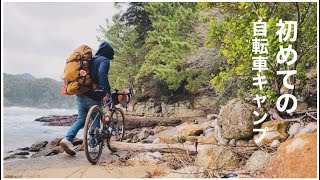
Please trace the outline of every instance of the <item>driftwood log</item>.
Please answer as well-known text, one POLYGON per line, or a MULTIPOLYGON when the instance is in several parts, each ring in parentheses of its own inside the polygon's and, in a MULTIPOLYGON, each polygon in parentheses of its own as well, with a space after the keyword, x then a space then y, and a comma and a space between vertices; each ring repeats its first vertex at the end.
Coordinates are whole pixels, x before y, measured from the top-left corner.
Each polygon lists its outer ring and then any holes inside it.
MULTIPOLYGON (((117 149, 119 150, 126 151, 135 151, 144 152, 148 151, 149 152, 153 152, 172 153, 185 153, 194 154, 213 145, 211 144, 201 145, 197 145, 196 147, 196 144, 192 145, 180 144, 166 144, 162 143, 158 144, 150 144, 132 143, 116 142, 112 142, 112 146, 117 149)), ((250 151, 255 150, 259 147, 255 146, 250 146, 246 147, 229 147, 230 149, 231 150, 236 152, 241 151, 250 151)))
POLYGON ((188 153, 193 154, 200 150, 201 150, 211 145, 198 145, 196 150, 196 146, 194 145, 174 144, 148 144, 132 143, 116 142, 112 142, 112 146, 117 149, 119 150, 126 151, 130 151, 149 152, 157 152, 168 153, 188 153))

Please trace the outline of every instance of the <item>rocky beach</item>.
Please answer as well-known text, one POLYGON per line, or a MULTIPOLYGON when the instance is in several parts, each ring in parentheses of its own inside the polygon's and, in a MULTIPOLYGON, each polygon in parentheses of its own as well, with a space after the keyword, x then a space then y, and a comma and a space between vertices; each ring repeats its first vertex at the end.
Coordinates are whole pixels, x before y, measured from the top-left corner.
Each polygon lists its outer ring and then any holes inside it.
MULTIPOLYGON (((232 99, 216 113, 207 113, 211 102, 192 102, 185 101, 170 105, 160 104, 153 102, 138 103, 126 113, 126 134, 123 142, 115 142, 114 146, 119 150, 112 154, 105 148, 98 165, 91 165, 85 158, 82 146, 82 139, 76 139, 72 142, 77 148, 78 153, 75 157, 71 157, 64 153, 58 144, 63 137, 57 137, 53 139, 47 139, 12 151, 10 155, 4 157, 4 177, 233 177, 316 177, 317 121, 317 113, 314 107, 303 106, 290 117, 279 114, 275 115, 272 109, 268 119, 260 126, 270 128, 263 139, 258 145, 253 141, 262 134, 253 133, 253 104, 240 99, 232 99)), ((75 120, 78 115, 62 116, 53 115, 34 119, 45 126, 70 126, 75 120)))

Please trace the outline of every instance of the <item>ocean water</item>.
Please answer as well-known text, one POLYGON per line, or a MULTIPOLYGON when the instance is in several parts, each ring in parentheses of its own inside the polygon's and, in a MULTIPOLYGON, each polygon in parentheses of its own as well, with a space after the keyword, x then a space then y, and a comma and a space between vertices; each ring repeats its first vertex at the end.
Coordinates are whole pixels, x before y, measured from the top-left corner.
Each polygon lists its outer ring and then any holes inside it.
MULTIPOLYGON (((43 122, 38 122, 34 121, 35 119, 43 116, 52 115, 72 115, 77 113, 77 110, 57 109, 43 109, 20 107, 4 107, 3 110, 2 128, 3 136, 3 153, 6 154, 10 151, 15 150, 18 148, 31 146, 34 143, 38 141, 48 140, 48 141, 58 137, 64 137, 70 127, 45 126, 43 122)), ((82 138, 83 133, 82 129, 77 135, 78 138, 82 138)))

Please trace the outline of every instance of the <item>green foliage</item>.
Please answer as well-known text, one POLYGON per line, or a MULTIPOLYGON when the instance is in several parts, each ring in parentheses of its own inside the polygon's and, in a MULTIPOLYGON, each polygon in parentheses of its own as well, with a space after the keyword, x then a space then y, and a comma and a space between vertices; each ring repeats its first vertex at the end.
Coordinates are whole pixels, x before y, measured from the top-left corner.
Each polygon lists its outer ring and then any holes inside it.
POLYGON ((128 9, 122 15, 120 20, 125 23, 126 26, 135 26, 135 29, 139 36, 137 40, 137 42, 139 45, 143 45, 145 40, 147 36, 147 32, 152 30, 153 29, 151 19, 149 18, 149 14, 144 8, 147 3, 143 2, 130 2, 129 5, 128 9))
POLYGON ((115 52, 114 60, 112 60, 109 75, 109 79, 113 89, 118 89, 122 90, 123 88, 132 87, 134 82, 134 77, 138 72, 140 68, 141 64, 141 59, 142 50, 137 46, 137 42, 139 38, 139 35, 134 27, 130 26, 126 26, 120 19, 121 18, 120 14, 113 15, 113 26, 108 25, 107 28, 109 29, 104 31, 106 32, 105 36, 109 41, 113 48, 114 48, 115 52))
MULTIPOLYGON (((254 3, 242 2, 240 3, 206 3, 202 4, 202 8, 211 8, 218 7, 224 14, 223 20, 213 17, 210 21, 210 27, 206 44, 209 47, 213 47, 222 46, 220 53, 227 58, 227 66, 222 67, 218 70, 215 70, 211 81, 217 91, 222 89, 224 82, 235 76, 239 76, 241 80, 237 81, 240 86, 239 93, 248 92, 256 94, 263 93, 267 95, 271 100, 275 100, 275 97, 280 94, 280 89, 282 85, 282 77, 276 75, 276 71, 289 69, 285 65, 279 65, 276 61, 276 56, 279 50, 280 43, 278 41, 278 37, 276 33, 279 28, 275 24, 281 19, 284 21, 299 21, 297 41, 293 44, 293 48, 298 52, 298 60, 290 69, 297 69, 298 73, 295 77, 302 81, 306 80, 304 74, 308 71, 308 67, 312 66, 316 64, 316 39, 317 35, 316 26, 316 3, 254 3), (251 78, 257 74, 252 69, 252 54, 253 22, 260 20, 268 23, 268 32, 267 36, 268 42, 268 70, 261 73, 266 76, 270 84, 266 86, 264 91, 262 92, 252 85, 252 80, 248 81, 249 76, 251 78), (247 84, 251 81, 251 87, 247 84)), ((289 42, 280 44, 287 48, 289 42)), ((295 82, 294 78, 291 82, 295 82)))
POLYGON ((161 88, 162 95, 173 94, 175 91, 180 92, 186 90, 195 91, 208 81, 210 73, 206 71, 187 69, 185 65, 188 56, 197 49, 196 43, 198 43, 194 29, 199 18, 198 8, 195 3, 130 3, 128 9, 122 14, 115 14, 112 20, 113 24, 101 29, 105 37, 115 49, 115 58, 112 63, 109 75, 112 88, 116 88, 120 89, 130 86, 134 86, 138 89, 153 88, 161 88))
MULTIPOLYGON (((221 95, 221 99, 227 99, 224 97, 244 96, 248 94, 263 93, 273 102, 280 93, 283 77, 275 75, 277 71, 288 69, 286 66, 277 64, 276 59, 280 44, 276 33, 280 29, 276 25, 280 18, 284 21, 299 21, 298 38, 293 45, 299 56, 299 60, 293 65, 289 69, 297 69, 298 73, 291 81, 299 80, 299 85, 303 86, 307 79, 306 72, 316 64, 316 38, 317 29, 315 21, 317 17, 316 3, 286 3, 262 2, 256 3, 250 2, 228 3, 211 2, 193 3, 169 2, 131 2, 124 13, 117 14, 112 18, 113 23, 102 29, 103 34, 116 50, 115 58, 112 63, 110 71, 110 79, 112 88, 121 89, 125 87, 132 86, 139 90, 142 99, 149 97, 164 99, 169 99, 180 94, 190 94, 199 92, 199 90, 213 86, 215 91, 221 95), (268 70, 262 72, 261 74, 266 76, 269 84, 264 86, 263 92, 252 85, 256 72, 252 70, 252 54, 253 22, 260 20, 268 23, 268 70), (198 64, 211 58, 214 63, 205 63, 210 68, 198 64), (194 57, 204 55, 200 53, 209 53, 204 57, 194 57), (215 54, 219 50, 220 56, 215 54), (205 51, 209 49, 214 51, 205 51)), ((286 42, 281 44, 285 47, 290 43, 286 42)))
POLYGON ((155 80, 165 82, 170 90, 177 90, 182 84, 187 77, 187 73, 183 66, 185 60, 184 58, 195 48, 195 42, 191 41, 193 34, 194 25, 197 21, 199 16, 196 7, 194 3, 148 3, 145 7, 146 11, 150 14, 150 17, 154 31, 149 31, 145 46, 149 50, 145 57, 145 60, 136 79, 139 80, 146 76, 152 76, 155 80))

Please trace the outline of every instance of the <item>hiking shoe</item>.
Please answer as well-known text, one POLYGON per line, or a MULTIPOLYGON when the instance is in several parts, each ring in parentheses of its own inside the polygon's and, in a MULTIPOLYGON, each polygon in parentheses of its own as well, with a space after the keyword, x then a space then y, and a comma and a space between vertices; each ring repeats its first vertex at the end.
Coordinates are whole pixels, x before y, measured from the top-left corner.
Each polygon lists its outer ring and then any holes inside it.
POLYGON ((59 144, 67 154, 72 155, 72 156, 76 155, 76 150, 75 152, 74 147, 72 143, 70 142, 72 141, 70 141, 65 138, 61 140, 59 144))

